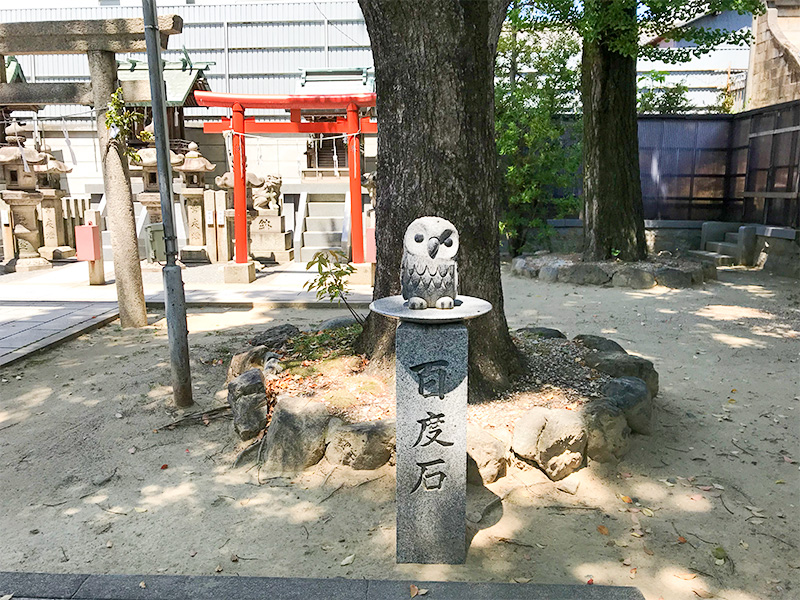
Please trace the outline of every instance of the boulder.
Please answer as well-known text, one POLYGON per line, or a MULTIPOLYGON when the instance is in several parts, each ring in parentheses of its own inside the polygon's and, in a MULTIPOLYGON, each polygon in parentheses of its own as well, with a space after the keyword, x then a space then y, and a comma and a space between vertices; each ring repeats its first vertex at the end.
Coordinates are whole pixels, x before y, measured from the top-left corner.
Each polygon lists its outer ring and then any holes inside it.
POLYGON ((467 425, 467 483, 478 485, 492 483, 505 475, 507 466, 506 449, 506 444, 488 432, 478 427, 467 425))
POLYGON ((540 267, 538 275, 539 279, 545 282, 552 283, 557 282, 559 278, 559 273, 560 267, 558 266, 553 265, 549 266, 540 267))
POLYGON ((358 323, 352 315, 348 315, 346 316, 334 317, 323 322, 316 330, 320 331, 335 329, 352 326, 358 323))
POLYGON ((517 333, 547 339, 566 339, 566 335, 557 329, 542 327, 524 327, 516 330, 517 333))
POLYGON ((272 361, 270 371, 274 372, 275 364, 280 361, 281 357, 268 349, 267 346, 259 346, 246 352, 234 355, 229 366, 227 377, 227 381, 230 382, 234 379, 247 371, 254 369, 264 369, 266 363, 272 361))
POLYGON ((265 463, 264 468, 271 472, 279 472, 296 473, 319 462, 325 453, 325 441, 328 424, 331 417, 324 404, 306 399, 287 396, 281 396, 275 406, 270 424, 267 430, 265 445, 265 463))
POLYGON ((650 394, 654 397, 658 394, 659 384, 659 377, 651 361, 638 357, 617 352, 590 352, 585 358, 586 365, 613 377, 636 377, 644 381, 650 394))
POLYGON ((591 264, 578 263, 561 267, 558 274, 558 282, 571 283, 579 285, 603 285, 609 282, 611 278, 607 272, 597 265, 591 264))
POLYGON ((234 429, 243 441, 256 437, 265 428, 270 408, 266 391, 263 372, 258 368, 249 370, 232 380, 228 385, 228 395, 227 399, 232 411, 234 429))
POLYGON ((582 417, 577 412, 560 409, 550 409, 542 407, 533 407, 514 426, 512 449, 518 456, 536 462, 551 480, 560 480, 576 470, 582 463, 587 440, 586 430, 582 417))
POLYGON ((625 416, 620 409, 602 400, 591 403, 584 413, 587 431, 587 442, 586 453, 589 458, 601 462, 619 461, 628 452, 630 431, 625 416))
POLYGON ((617 352, 627 354, 623 347, 613 340, 599 336, 587 334, 581 334, 574 336, 573 341, 589 349, 596 350, 599 352, 617 352))
POLYGON ((539 268, 529 263, 526 256, 516 256, 511 263, 511 271, 513 275, 530 278, 536 278, 539 272, 539 268))
POLYGON ((300 330, 295 326, 291 324, 283 324, 268 328, 258 333, 250 340, 250 344, 254 346, 265 346, 268 350, 273 351, 281 350, 289 339, 300 334, 300 330))
POLYGON ((652 397, 644 381, 637 377, 626 376, 614 379, 606 384, 601 390, 605 403, 618 409, 623 413, 630 429, 636 433, 651 434, 651 421, 653 409, 652 397))
POLYGON ((615 272, 612 278, 612 285, 616 287, 626 287, 636 289, 647 289, 656 286, 655 276, 650 272, 643 269, 632 267, 624 267, 615 272))
POLYGON ((334 417, 328 425, 325 441, 326 445, 325 457, 330 463, 346 465, 358 470, 371 470, 379 468, 388 462, 390 458, 395 445, 395 420, 381 420, 350 424, 345 423, 334 417))
POLYGON ((691 287, 693 280, 691 272, 671 267, 660 267, 654 272, 655 279, 658 284, 666 287, 675 288, 684 288, 691 287))

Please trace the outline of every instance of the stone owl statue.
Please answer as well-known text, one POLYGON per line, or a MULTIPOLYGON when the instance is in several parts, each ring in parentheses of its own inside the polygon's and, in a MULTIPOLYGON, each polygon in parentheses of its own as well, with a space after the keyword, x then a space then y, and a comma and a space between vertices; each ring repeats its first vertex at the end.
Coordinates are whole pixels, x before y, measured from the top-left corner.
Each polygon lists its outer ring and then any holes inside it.
POLYGON ((412 222, 407 229, 404 238, 404 248, 401 266, 401 286, 403 298, 407 300, 409 309, 424 309, 431 307, 442 309, 452 309, 457 293, 457 264, 455 259, 459 246, 458 232, 452 223, 440 217, 421 217, 412 222))

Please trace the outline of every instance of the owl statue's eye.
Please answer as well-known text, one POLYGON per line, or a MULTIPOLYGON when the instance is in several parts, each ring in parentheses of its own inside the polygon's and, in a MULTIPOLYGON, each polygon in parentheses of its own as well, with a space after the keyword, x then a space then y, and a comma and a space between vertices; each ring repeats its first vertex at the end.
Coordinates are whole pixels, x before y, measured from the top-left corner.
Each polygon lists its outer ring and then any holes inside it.
POLYGON ((450 238, 449 238, 444 241, 444 245, 449 248, 450 247, 453 245, 453 240, 450 238))
POLYGON ((417 233, 414 238, 415 242, 420 243, 422 243, 424 239, 424 235, 417 233))

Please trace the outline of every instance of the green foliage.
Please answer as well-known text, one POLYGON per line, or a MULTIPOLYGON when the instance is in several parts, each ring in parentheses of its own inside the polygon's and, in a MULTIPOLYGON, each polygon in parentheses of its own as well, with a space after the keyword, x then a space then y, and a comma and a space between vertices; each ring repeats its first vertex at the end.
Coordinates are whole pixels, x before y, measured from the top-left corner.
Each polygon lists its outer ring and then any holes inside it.
POLYGON ((560 28, 540 28, 528 9, 515 7, 510 10, 499 43, 495 75, 496 141, 501 173, 501 234, 507 236, 512 257, 521 253, 527 241, 546 241, 552 231, 547 225, 547 218, 560 218, 577 211, 578 198, 569 192, 577 186, 581 157, 581 145, 571 138, 580 138, 580 121, 571 116, 577 111, 579 76, 576 66, 579 46, 574 36, 560 28))
POLYGON ((765 11, 764 0, 527 0, 527 5, 535 9, 536 17, 540 22, 573 27, 585 40, 594 41, 602 40, 612 51, 627 56, 640 56, 656 61, 677 64, 708 53, 720 44, 745 45, 751 42, 751 34, 747 31, 731 31, 693 26, 690 22, 704 15, 732 10, 742 14, 750 13, 761 14, 765 11), (647 40, 659 37, 665 42, 689 42, 689 47, 660 48, 652 45, 641 45, 639 40, 647 40))
POLYGON ((310 291, 317 290, 317 299, 328 298, 330 302, 344 303, 346 307, 357 322, 363 326, 364 320, 362 316, 355 311, 347 301, 348 290, 346 280, 356 269, 349 263, 346 255, 341 251, 329 251, 316 252, 314 256, 306 265, 307 271, 316 268, 318 273, 315 279, 305 282, 302 287, 310 291))
POLYGON ((317 332, 303 333, 290 339, 288 343, 287 354, 295 361, 330 359, 342 356, 349 356, 355 354, 354 345, 362 330, 362 325, 354 323, 354 325, 317 332))
POLYGON ((693 107, 688 98, 688 87, 682 83, 671 85, 666 85, 666 73, 661 71, 652 71, 638 79, 639 94, 638 99, 638 112, 644 114, 680 114, 692 112, 693 107))
MULTIPOLYGON (((127 145, 127 140, 132 137, 136 126, 142 123, 145 115, 125 109, 122 87, 118 87, 111 97, 105 117, 105 124, 110 133, 111 143, 123 143, 123 153, 131 162, 139 162, 138 153, 127 145)), ((137 136, 141 141, 148 142, 152 140, 152 136, 148 131, 143 131, 137 136)))

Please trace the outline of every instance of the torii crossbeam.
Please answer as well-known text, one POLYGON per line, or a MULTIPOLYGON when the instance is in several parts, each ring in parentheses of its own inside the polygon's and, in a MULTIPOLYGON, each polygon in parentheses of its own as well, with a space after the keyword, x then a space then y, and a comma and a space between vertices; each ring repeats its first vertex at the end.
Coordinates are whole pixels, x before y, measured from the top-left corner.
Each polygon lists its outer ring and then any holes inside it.
POLYGON ((225 131, 233 131, 232 151, 233 155, 235 260, 238 264, 248 262, 247 238, 245 144, 243 134, 258 133, 343 133, 348 135, 350 208, 352 263, 364 263, 364 240, 362 224, 360 145, 360 133, 377 133, 377 124, 368 117, 359 117, 359 109, 376 106, 376 94, 368 93, 337 95, 244 95, 196 91, 194 96, 200 106, 232 108, 232 119, 223 118, 219 123, 204 123, 204 133, 221 133, 225 131), (249 109, 286 109, 290 111, 290 122, 257 122, 253 119, 245 119, 244 110, 249 109), (346 110, 346 118, 339 117, 333 122, 303 122, 301 113, 302 109, 315 109, 346 110))

